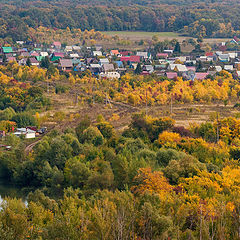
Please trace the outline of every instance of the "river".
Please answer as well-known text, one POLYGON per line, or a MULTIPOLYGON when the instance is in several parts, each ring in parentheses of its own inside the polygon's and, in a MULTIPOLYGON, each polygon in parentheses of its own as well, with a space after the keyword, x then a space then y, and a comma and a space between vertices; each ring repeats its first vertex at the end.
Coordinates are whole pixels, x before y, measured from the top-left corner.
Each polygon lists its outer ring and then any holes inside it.
POLYGON ((26 192, 28 191, 24 191, 19 188, 16 187, 1 180, 0 181, 0 203, 2 202, 3 198, 9 197, 14 198, 20 198, 25 202, 26 202, 26 198, 28 193, 26 192))

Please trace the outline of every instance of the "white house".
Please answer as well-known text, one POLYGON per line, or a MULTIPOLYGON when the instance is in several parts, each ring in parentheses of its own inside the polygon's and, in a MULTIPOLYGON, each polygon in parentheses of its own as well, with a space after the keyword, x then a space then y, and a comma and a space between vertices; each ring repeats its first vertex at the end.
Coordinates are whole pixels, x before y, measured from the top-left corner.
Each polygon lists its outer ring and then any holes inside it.
POLYGON ((13 134, 17 136, 25 135, 25 138, 29 139, 31 138, 35 138, 36 136, 36 132, 28 128, 17 128, 17 131, 13 134))
POLYGON ((77 53, 72 53, 68 56, 70 56, 70 58, 79 58, 79 54, 77 53))
POLYGON ((173 50, 167 49, 169 50, 164 50, 164 54, 165 53, 173 54, 173 50))
POLYGON ((222 71, 222 67, 220 66, 215 66, 216 71, 218 72, 222 71))
POLYGON ((228 53, 230 59, 234 59, 237 58, 238 54, 239 53, 233 52, 229 52, 231 53, 228 53))
POLYGON ((113 71, 111 72, 105 72, 107 73, 101 72, 100 75, 101 77, 105 77, 111 79, 117 78, 118 80, 120 78, 120 74, 117 72, 113 71))
POLYGON ((72 49, 75 51, 80 51, 81 49, 81 47, 79 46, 72 46, 72 49))
POLYGON ((148 54, 148 52, 138 52, 137 51, 136 56, 140 56, 142 58, 146 59, 151 58, 151 55, 148 54))
POLYGON ((48 56, 48 52, 40 52, 40 55, 44 57, 48 56))
POLYGON ((233 71, 234 69, 233 65, 224 65, 224 70, 229 71, 233 71))
POLYGON ((106 58, 101 58, 99 61, 100 66, 101 65, 105 64, 109 64, 109 60, 106 58))
POLYGON ((100 51, 93 51, 93 56, 102 56, 102 52, 100 51))
POLYGON ((172 71, 185 72, 189 71, 188 70, 186 66, 181 64, 169 64, 169 65, 168 69, 172 71))

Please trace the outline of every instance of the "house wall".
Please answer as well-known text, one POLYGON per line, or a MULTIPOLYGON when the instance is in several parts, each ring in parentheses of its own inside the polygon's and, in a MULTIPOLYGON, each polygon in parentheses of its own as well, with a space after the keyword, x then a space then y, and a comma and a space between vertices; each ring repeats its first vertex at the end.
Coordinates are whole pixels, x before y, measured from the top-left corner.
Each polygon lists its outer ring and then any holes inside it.
POLYGON ((27 133, 25 136, 25 138, 30 139, 31 138, 35 138, 35 133, 27 133))

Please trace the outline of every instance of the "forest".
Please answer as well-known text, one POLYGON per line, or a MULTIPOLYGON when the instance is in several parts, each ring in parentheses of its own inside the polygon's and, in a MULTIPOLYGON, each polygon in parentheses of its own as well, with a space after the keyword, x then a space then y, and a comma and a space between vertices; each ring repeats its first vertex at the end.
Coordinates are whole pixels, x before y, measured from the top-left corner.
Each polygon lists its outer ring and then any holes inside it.
POLYGON ((228 72, 222 71, 214 79, 210 78, 202 81, 184 81, 180 78, 172 80, 162 77, 127 74, 120 80, 97 80, 87 73, 83 76, 72 73, 61 73, 51 65, 46 68, 38 68, 34 66, 20 66, 16 63, 12 62, 0 68, 1 98, 0 113, 0 129, 7 132, 5 142, 12 147, 10 151, 0 149, 0 178, 27 192, 27 203, 21 199, 5 197, 0 204, 0 235, 3 240, 47 239, 70 240, 87 239, 132 239, 159 240, 179 239, 183 240, 194 239, 239 239, 240 183, 240 121, 239 117, 240 85, 228 72), (229 102, 234 103, 235 115, 223 117, 216 111, 207 122, 190 124, 188 128, 177 124, 170 113, 166 116, 159 112, 157 116, 152 116, 143 110, 132 114, 131 119, 125 128, 120 131, 113 126, 122 116, 115 114, 110 118, 100 113, 95 119, 85 114, 55 112, 52 116, 46 112, 54 110, 54 99, 73 95, 73 89, 79 93, 79 107, 85 106, 90 110, 96 103, 98 108, 106 108, 103 92, 107 93, 110 101, 125 104, 133 108, 144 106, 167 105, 171 101, 175 104, 190 104, 195 102, 203 104, 223 103, 228 106, 229 102), (53 128, 37 142, 30 152, 24 150, 29 142, 12 134, 12 127, 40 126, 55 121, 57 126, 65 126, 65 128, 53 128), (47 83, 51 85, 50 93, 47 93, 47 83), (70 125, 76 120, 76 126, 70 125))
POLYGON ((37 29, 40 26, 50 28, 65 29, 68 27, 72 30, 78 28, 84 31, 85 29, 89 30, 94 29, 97 31, 139 31, 170 32, 175 31, 187 36, 199 37, 199 33, 203 37, 231 37, 240 35, 240 26, 238 21, 240 14, 238 1, 204 1, 172 1, 152 1, 150 4, 149 1, 117 1, 110 4, 107 0, 97 2, 91 1, 86 2, 80 1, 17 1, 1 1, 0 16, 0 38, 12 38, 14 41, 19 40, 27 40, 32 39, 31 28, 37 29))

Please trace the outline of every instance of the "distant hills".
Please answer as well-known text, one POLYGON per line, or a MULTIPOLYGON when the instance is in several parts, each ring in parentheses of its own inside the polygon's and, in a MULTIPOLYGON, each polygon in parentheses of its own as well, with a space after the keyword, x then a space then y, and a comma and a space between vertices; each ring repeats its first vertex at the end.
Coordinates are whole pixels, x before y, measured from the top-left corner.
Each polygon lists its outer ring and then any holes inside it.
POLYGON ((43 26, 51 28, 81 28, 82 30, 89 29, 93 29, 101 31, 156 31, 160 32, 171 31, 180 32, 189 36, 199 37, 200 34, 203 37, 231 37, 234 35, 239 35, 240 25, 239 19, 240 17, 240 0, 231 0, 227 1, 215 0, 207 0, 203 1, 197 0, 120 0, 67 0, 40 0, 36 1, 30 0, 0 0, 0 37, 4 38, 9 37, 16 39, 22 39, 29 38, 29 28, 35 28, 39 26, 43 26))
POLYGON ((167 5, 175 5, 180 6, 192 4, 212 4, 217 3, 226 4, 239 3, 240 1, 240 0, 228 0, 230 1, 224 0, 171 0, 91 0, 87 1, 83 0, 70 0, 66 1, 62 0, 44 0, 40 1, 28 0, 0 0, 1 4, 2 3, 17 5, 22 4, 20 5, 29 4, 30 1, 32 6, 33 5, 38 6, 42 5, 43 6, 47 4, 54 6, 59 5, 89 5, 112 6, 131 6, 135 5, 146 6, 167 5))

